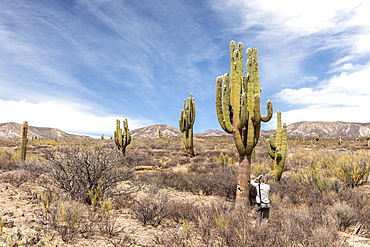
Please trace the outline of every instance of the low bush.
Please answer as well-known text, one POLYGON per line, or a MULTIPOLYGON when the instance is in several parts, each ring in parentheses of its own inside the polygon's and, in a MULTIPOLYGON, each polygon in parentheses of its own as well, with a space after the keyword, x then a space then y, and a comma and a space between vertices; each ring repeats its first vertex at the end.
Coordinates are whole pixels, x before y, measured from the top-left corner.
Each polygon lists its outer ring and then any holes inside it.
POLYGON ((89 146, 86 144, 78 145, 70 146, 54 150, 51 149, 47 150, 45 157, 48 162, 50 172, 49 172, 54 185, 58 188, 61 189, 73 199, 82 201, 91 204, 91 199, 87 192, 95 190, 100 185, 100 189, 104 197, 107 197, 119 182, 129 179, 133 174, 133 170, 122 166, 124 164, 122 155, 113 148, 106 148, 99 146, 89 146))
POLYGON ((185 173, 169 171, 166 172, 164 171, 153 172, 148 174, 143 174, 139 175, 137 179, 142 182, 153 185, 157 187, 162 188, 169 187, 174 188, 180 191, 184 191, 191 192, 195 194, 214 195, 222 196, 231 199, 235 198, 237 182, 236 177, 236 172, 230 169, 214 169, 209 171, 206 173, 185 173))
POLYGON ((166 219, 169 214, 169 200, 167 194, 159 194, 155 196, 151 195, 143 198, 135 200, 131 206, 131 209, 135 217, 136 218, 145 225, 149 225, 156 226, 160 225, 163 220, 166 219))

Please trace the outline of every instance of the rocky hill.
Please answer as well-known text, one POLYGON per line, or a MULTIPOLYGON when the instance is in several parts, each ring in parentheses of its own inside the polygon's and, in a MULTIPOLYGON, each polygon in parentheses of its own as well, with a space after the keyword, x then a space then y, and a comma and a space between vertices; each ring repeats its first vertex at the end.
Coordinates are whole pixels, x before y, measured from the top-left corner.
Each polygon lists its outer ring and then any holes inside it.
POLYGON ((170 136, 180 136, 181 134, 180 130, 174 127, 168 125, 160 124, 155 124, 157 125, 153 125, 136 129, 130 131, 131 137, 139 139, 142 138, 158 138, 158 131, 160 130, 163 136, 163 137, 170 136))
MULTIPOLYGON (((157 125, 148 126, 137 129, 131 130, 131 136, 138 139, 143 138, 158 138, 158 130, 162 130, 161 131, 164 137, 167 136, 181 136, 182 134, 179 129, 176 128, 168 125, 160 124, 155 124, 157 125)), ((194 133, 195 138, 196 137, 215 137, 232 135, 220 130, 213 130, 209 129, 205 131, 200 133, 194 133)), ((269 136, 270 134, 275 132, 275 130, 271 130, 267 131, 262 130, 261 133, 262 136, 269 136)))
POLYGON ((363 137, 370 134, 370 123, 361 123, 335 122, 314 122, 302 121, 304 122, 299 122, 288 125, 287 131, 289 136, 294 136, 311 137, 317 134, 322 137, 363 137))
POLYGON ((219 136, 225 136, 230 135, 225 132, 220 130, 213 130, 209 129, 201 133, 195 133, 194 136, 198 137, 202 137, 219 136))
MULTIPOLYGON (((370 134, 370 123, 357 123, 335 122, 311 122, 306 121, 302 122, 299 122, 288 125, 288 136, 308 137, 312 137, 317 134, 321 137, 363 137, 370 134)), ((134 138, 158 138, 158 130, 160 130, 164 137, 169 136, 181 136, 180 130, 171 126, 163 124, 157 124, 137 129, 131 130, 131 136, 134 138)), ((83 139, 89 137, 78 135, 70 134, 55 128, 29 126, 28 135, 29 138, 42 138, 51 139, 56 138, 60 139, 67 138, 83 139)), ((12 122, 8 123, 0 123, 0 139, 20 139, 22 134, 21 127, 22 129, 22 124, 12 122)), ((200 133, 194 133, 194 137, 204 137, 225 136, 230 135, 225 132, 220 130, 210 130, 210 129, 200 133)), ((267 137, 271 134, 275 133, 275 130, 261 130, 261 136, 267 137)))
MULTIPOLYGON (((81 139, 88 138, 87 136, 83 136, 71 134, 67 133, 55 128, 29 126, 28 129, 28 138, 30 139, 34 138, 55 139, 53 138, 61 139, 68 138, 81 139)), ((21 139, 22 137, 22 124, 20 124, 13 122, 9 122, 11 123, 0 123, 0 138, 3 139, 21 139)))

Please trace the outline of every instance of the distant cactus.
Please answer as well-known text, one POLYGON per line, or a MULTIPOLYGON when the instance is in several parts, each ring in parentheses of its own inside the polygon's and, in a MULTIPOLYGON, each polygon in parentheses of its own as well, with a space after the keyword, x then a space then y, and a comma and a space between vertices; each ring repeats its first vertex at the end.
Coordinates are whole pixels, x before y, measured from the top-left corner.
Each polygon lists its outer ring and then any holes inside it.
POLYGON ((158 130, 158 137, 160 140, 163 136, 163 134, 159 128, 158 130))
POLYGON ((227 73, 222 76, 217 77, 216 82, 216 107, 218 119, 220 125, 224 131, 233 135, 234 140, 239 156, 239 166, 238 187, 236 192, 238 201, 248 203, 249 193, 249 183, 251 170, 251 165, 253 149, 257 144, 260 134, 261 121, 266 122, 271 119, 273 112, 273 105, 271 100, 267 101, 267 106, 268 112, 267 116, 261 116, 260 101, 260 95, 261 91, 259 78, 257 48, 248 48, 246 52, 247 56, 246 69, 247 74, 244 76, 243 65, 243 44, 239 43, 237 49, 235 42, 231 40, 230 45, 230 74, 227 73))
POLYGON ((123 156, 125 156, 126 152, 126 147, 130 144, 131 140, 130 130, 129 132, 127 117, 126 119, 122 121, 123 125, 123 129, 121 129, 120 124, 120 120, 117 119, 116 122, 116 131, 114 131, 114 139, 118 149, 122 151, 123 156))
POLYGON ((284 168, 286 159, 287 147, 287 128, 286 123, 282 124, 281 111, 277 111, 277 130, 275 135, 271 135, 269 139, 266 140, 267 148, 268 148, 268 152, 271 158, 274 159, 274 167, 275 181, 280 181, 284 168))
POLYGON ((22 131, 22 136, 20 152, 21 152, 21 160, 23 160, 23 162, 26 158, 26 151, 28 139, 27 140, 28 126, 28 122, 26 121, 23 122, 22 131))
POLYGON ((180 130, 183 134, 183 139, 185 147, 187 153, 190 157, 194 157, 193 136, 193 127, 195 120, 196 111, 195 104, 195 100, 192 96, 192 94, 191 93, 189 98, 184 100, 184 110, 181 111, 181 113, 179 121, 179 128, 180 130))
POLYGON ((341 136, 338 141, 338 145, 341 145, 342 143, 343 142, 341 136))

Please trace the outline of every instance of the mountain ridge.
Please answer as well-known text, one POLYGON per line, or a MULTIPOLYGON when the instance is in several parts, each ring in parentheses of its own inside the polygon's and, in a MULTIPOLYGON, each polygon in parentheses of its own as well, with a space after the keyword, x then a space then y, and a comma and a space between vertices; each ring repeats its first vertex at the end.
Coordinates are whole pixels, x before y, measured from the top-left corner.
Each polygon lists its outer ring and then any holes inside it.
MULTIPOLYGON (((355 123, 335 121, 331 122, 317 121, 318 122, 302 121, 301 122, 293 123, 287 126, 287 130, 288 136, 305 137, 312 137, 317 134, 322 137, 362 137, 370 135, 370 123, 355 123)), ((158 131, 160 130, 163 137, 172 136, 182 136, 180 130, 171 126, 163 124, 156 124, 154 125, 148 126, 136 129, 130 131, 132 137, 137 139, 144 138, 158 138, 159 136, 158 131)), ((60 130, 56 128, 29 126, 28 135, 29 138, 44 138, 48 139, 55 138, 59 139, 70 138, 79 139, 92 138, 88 136, 71 134, 60 130)), ((22 134, 22 125, 14 122, 10 122, 6 123, 0 123, 0 139, 20 139, 22 134)), ((231 135, 219 129, 213 130, 209 129, 200 133, 194 133, 194 137, 208 137, 226 136, 231 135)), ((267 137, 271 134, 274 134, 276 130, 272 129, 273 130, 261 130, 261 136, 267 137)))
MULTIPOLYGON (((81 135, 71 134, 60 130, 56 128, 44 127, 37 127, 29 125, 28 128, 28 138, 31 139, 56 139, 54 138, 61 139, 86 139, 92 137, 81 135)), ((0 123, 0 139, 22 139, 22 125, 14 122, 9 122, 7 123, 0 123)))

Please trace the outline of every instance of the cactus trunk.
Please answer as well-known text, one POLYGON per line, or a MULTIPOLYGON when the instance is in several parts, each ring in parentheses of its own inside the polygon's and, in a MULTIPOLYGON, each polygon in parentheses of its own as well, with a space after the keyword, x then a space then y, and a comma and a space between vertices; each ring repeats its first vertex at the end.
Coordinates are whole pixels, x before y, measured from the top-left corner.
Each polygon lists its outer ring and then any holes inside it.
POLYGON ((287 147, 287 127, 285 123, 283 125, 282 122, 281 111, 277 111, 277 130, 275 135, 271 135, 269 139, 266 140, 269 155, 274 161, 274 167, 275 181, 280 181, 284 168, 286 159, 287 147))
POLYGON ((22 131, 22 136, 20 152, 21 152, 21 160, 26 160, 26 149, 28 140, 27 136, 28 130, 28 122, 26 121, 23 122, 22 131))
POLYGON ((126 147, 130 144, 131 140, 131 137, 130 132, 128 126, 128 122, 126 118, 123 122, 122 120, 123 128, 124 129, 121 129, 120 122, 121 121, 117 119, 116 122, 116 131, 114 131, 114 140, 119 151, 120 149, 124 157, 126 154, 126 147))
POLYGON ((191 93, 189 98, 184 100, 184 110, 181 111, 180 119, 179 120, 179 128, 180 130, 183 134, 183 139, 185 148, 187 153, 190 157, 194 157, 195 156, 193 143, 193 127, 195 120, 195 100, 192 96, 192 94, 191 93))
POLYGON ((261 92, 258 68, 257 48, 248 48, 246 53, 247 57, 246 68, 247 74, 244 76, 243 67, 243 44, 239 43, 237 49, 235 42, 231 40, 230 45, 230 74, 225 74, 216 78, 216 109, 219 123, 225 132, 232 134, 239 156, 239 170, 237 194, 237 200, 242 201, 248 201, 249 195, 250 168, 253 150, 258 141, 260 133, 261 121, 266 122, 271 119, 273 112, 272 100, 267 102, 267 106, 268 114, 265 116, 261 116, 260 103, 260 92, 261 92))

